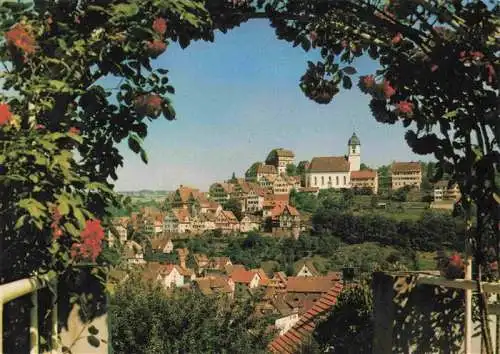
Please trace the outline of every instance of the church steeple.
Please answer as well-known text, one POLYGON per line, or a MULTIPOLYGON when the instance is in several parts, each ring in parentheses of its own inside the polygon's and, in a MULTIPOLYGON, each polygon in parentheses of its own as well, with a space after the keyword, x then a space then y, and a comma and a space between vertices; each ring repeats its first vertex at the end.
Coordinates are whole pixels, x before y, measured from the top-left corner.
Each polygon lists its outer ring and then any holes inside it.
POLYGON ((351 137, 348 141, 348 158, 350 167, 350 171, 359 171, 361 162, 360 161, 360 141, 355 132, 354 131, 351 137))

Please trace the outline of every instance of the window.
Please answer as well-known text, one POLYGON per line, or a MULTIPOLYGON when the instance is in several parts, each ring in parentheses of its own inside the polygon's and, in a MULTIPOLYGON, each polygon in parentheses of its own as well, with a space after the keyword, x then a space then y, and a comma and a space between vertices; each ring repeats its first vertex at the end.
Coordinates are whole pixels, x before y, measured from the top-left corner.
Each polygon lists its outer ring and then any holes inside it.
POLYGON ((356 151, 355 147, 353 145, 352 149, 352 153, 355 153, 356 151))
POLYGON ((314 184, 316 187, 317 183, 317 177, 314 177, 314 184))
POLYGON ((344 175, 343 180, 344 185, 346 185, 347 184, 346 179, 346 175, 345 177, 344 175))
POLYGON ((321 176, 321 184, 324 185, 324 176, 321 176))
POLYGON ((331 185, 332 180, 331 176, 329 176, 329 182, 331 185))

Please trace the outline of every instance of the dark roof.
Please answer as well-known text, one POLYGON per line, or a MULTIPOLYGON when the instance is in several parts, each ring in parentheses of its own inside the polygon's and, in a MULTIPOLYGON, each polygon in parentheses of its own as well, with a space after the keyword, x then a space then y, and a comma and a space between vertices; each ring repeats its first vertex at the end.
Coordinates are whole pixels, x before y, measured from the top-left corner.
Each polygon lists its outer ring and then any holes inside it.
POLYGON ((377 177, 377 172, 372 170, 361 170, 359 171, 352 171, 350 176, 351 180, 356 179, 373 179, 377 177))
POLYGON ((348 141, 348 145, 360 145, 360 141, 356 134, 353 131, 353 135, 351 137, 348 141))
POLYGON ((418 162, 394 162, 391 167, 391 171, 394 172, 406 172, 417 171, 421 171, 421 164, 418 162))
POLYGON ((278 157, 295 157, 294 153, 290 150, 285 149, 281 148, 277 148, 279 149, 275 149, 275 151, 278 157))
POLYGON ((296 275, 302 268, 305 265, 309 270, 313 276, 318 276, 321 274, 320 273, 316 268, 314 265, 312 260, 308 259, 309 260, 301 260, 297 261, 294 265, 294 271, 296 275))
POLYGON ((314 304, 307 312, 303 314, 297 323, 289 330, 282 335, 274 339, 268 346, 269 351, 273 353, 296 353, 304 341, 307 340, 314 330, 316 325, 316 321, 327 313, 335 304, 339 295, 342 290, 342 284, 338 282, 333 286, 322 296, 314 304))
POLYGON ((349 172, 349 162, 345 157, 341 156, 334 156, 330 157, 314 157, 311 162, 308 171, 313 173, 330 172, 349 172))
POLYGON ((258 164, 256 171, 257 173, 270 174, 277 174, 277 172, 276 167, 272 165, 268 165, 260 164, 259 166, 258 164))

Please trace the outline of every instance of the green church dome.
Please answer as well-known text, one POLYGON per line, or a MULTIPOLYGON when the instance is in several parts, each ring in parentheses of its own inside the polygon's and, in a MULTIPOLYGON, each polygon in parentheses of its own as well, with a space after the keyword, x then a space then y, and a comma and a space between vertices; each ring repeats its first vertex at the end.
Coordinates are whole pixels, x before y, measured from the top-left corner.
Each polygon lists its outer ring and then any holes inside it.
POLYGON ((360 141, 356 134, 354 132, 353 134, 349 140, 348 139, 348 144, 349 146, 356 145, 360 145, 360 141))

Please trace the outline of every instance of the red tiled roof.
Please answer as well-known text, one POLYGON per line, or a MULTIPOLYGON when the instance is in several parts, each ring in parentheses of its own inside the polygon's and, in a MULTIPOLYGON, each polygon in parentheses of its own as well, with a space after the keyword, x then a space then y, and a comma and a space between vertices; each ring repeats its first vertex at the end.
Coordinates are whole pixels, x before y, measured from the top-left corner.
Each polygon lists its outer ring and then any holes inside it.
POLYGON ((349 162, 345 157, 341 156, 333 156, 329 157, 314 157, 311 162, 308 171, 313 173, 330 172, 349 172, 349 162))
POLYGON ((270 282, 270 279, 262 268, 257 268, 259 269, 252 269, 251 271, 258 274, 260 278, 259 285, 266 286, 268 286, 270 282))
POLYGON ((394 162, 391 167, 391 171, 394 172, 414 172, 421 171, 421 166, 419 162, 394 162))
POLYGON ((293 354, 297 351, 302 343, 313 333, 316 324, 315 321, 319 319, 331 308, 335 305, 338 297, 342 290, 342 284, 338 282, 328 290, 315 304, 315 305, 306 312, 293 327, 282 335, 274 339, 268 346, 268 350, 273 353, 293 354))
POLYGON ((287 292, 312 293, 320 293, 325 292, 338 282, 337 277, 331 276, 318 276, 314 277, 288 277, 286 288, 287 292))
POLYGON ((178 189, 179 195, 182 201, 183 202, 187 202, 192 194, 194 199, 196 199, 200 193, 199 189, 192 188, 184 186, 181 185, 178 189))
POLYGON ((371 179, 376 178, 377 174, 377 172, 372 170, 363 170, 359 171, 352 171, 350 176, 351 180, 356 179, 371 179))
POLYGON ((230 276, 236 284, 237 283, 242 283, 249 284, 252 280, 254 278, 255 274, 254 272, 243 269, 238 268, 233 270, 230 276))

